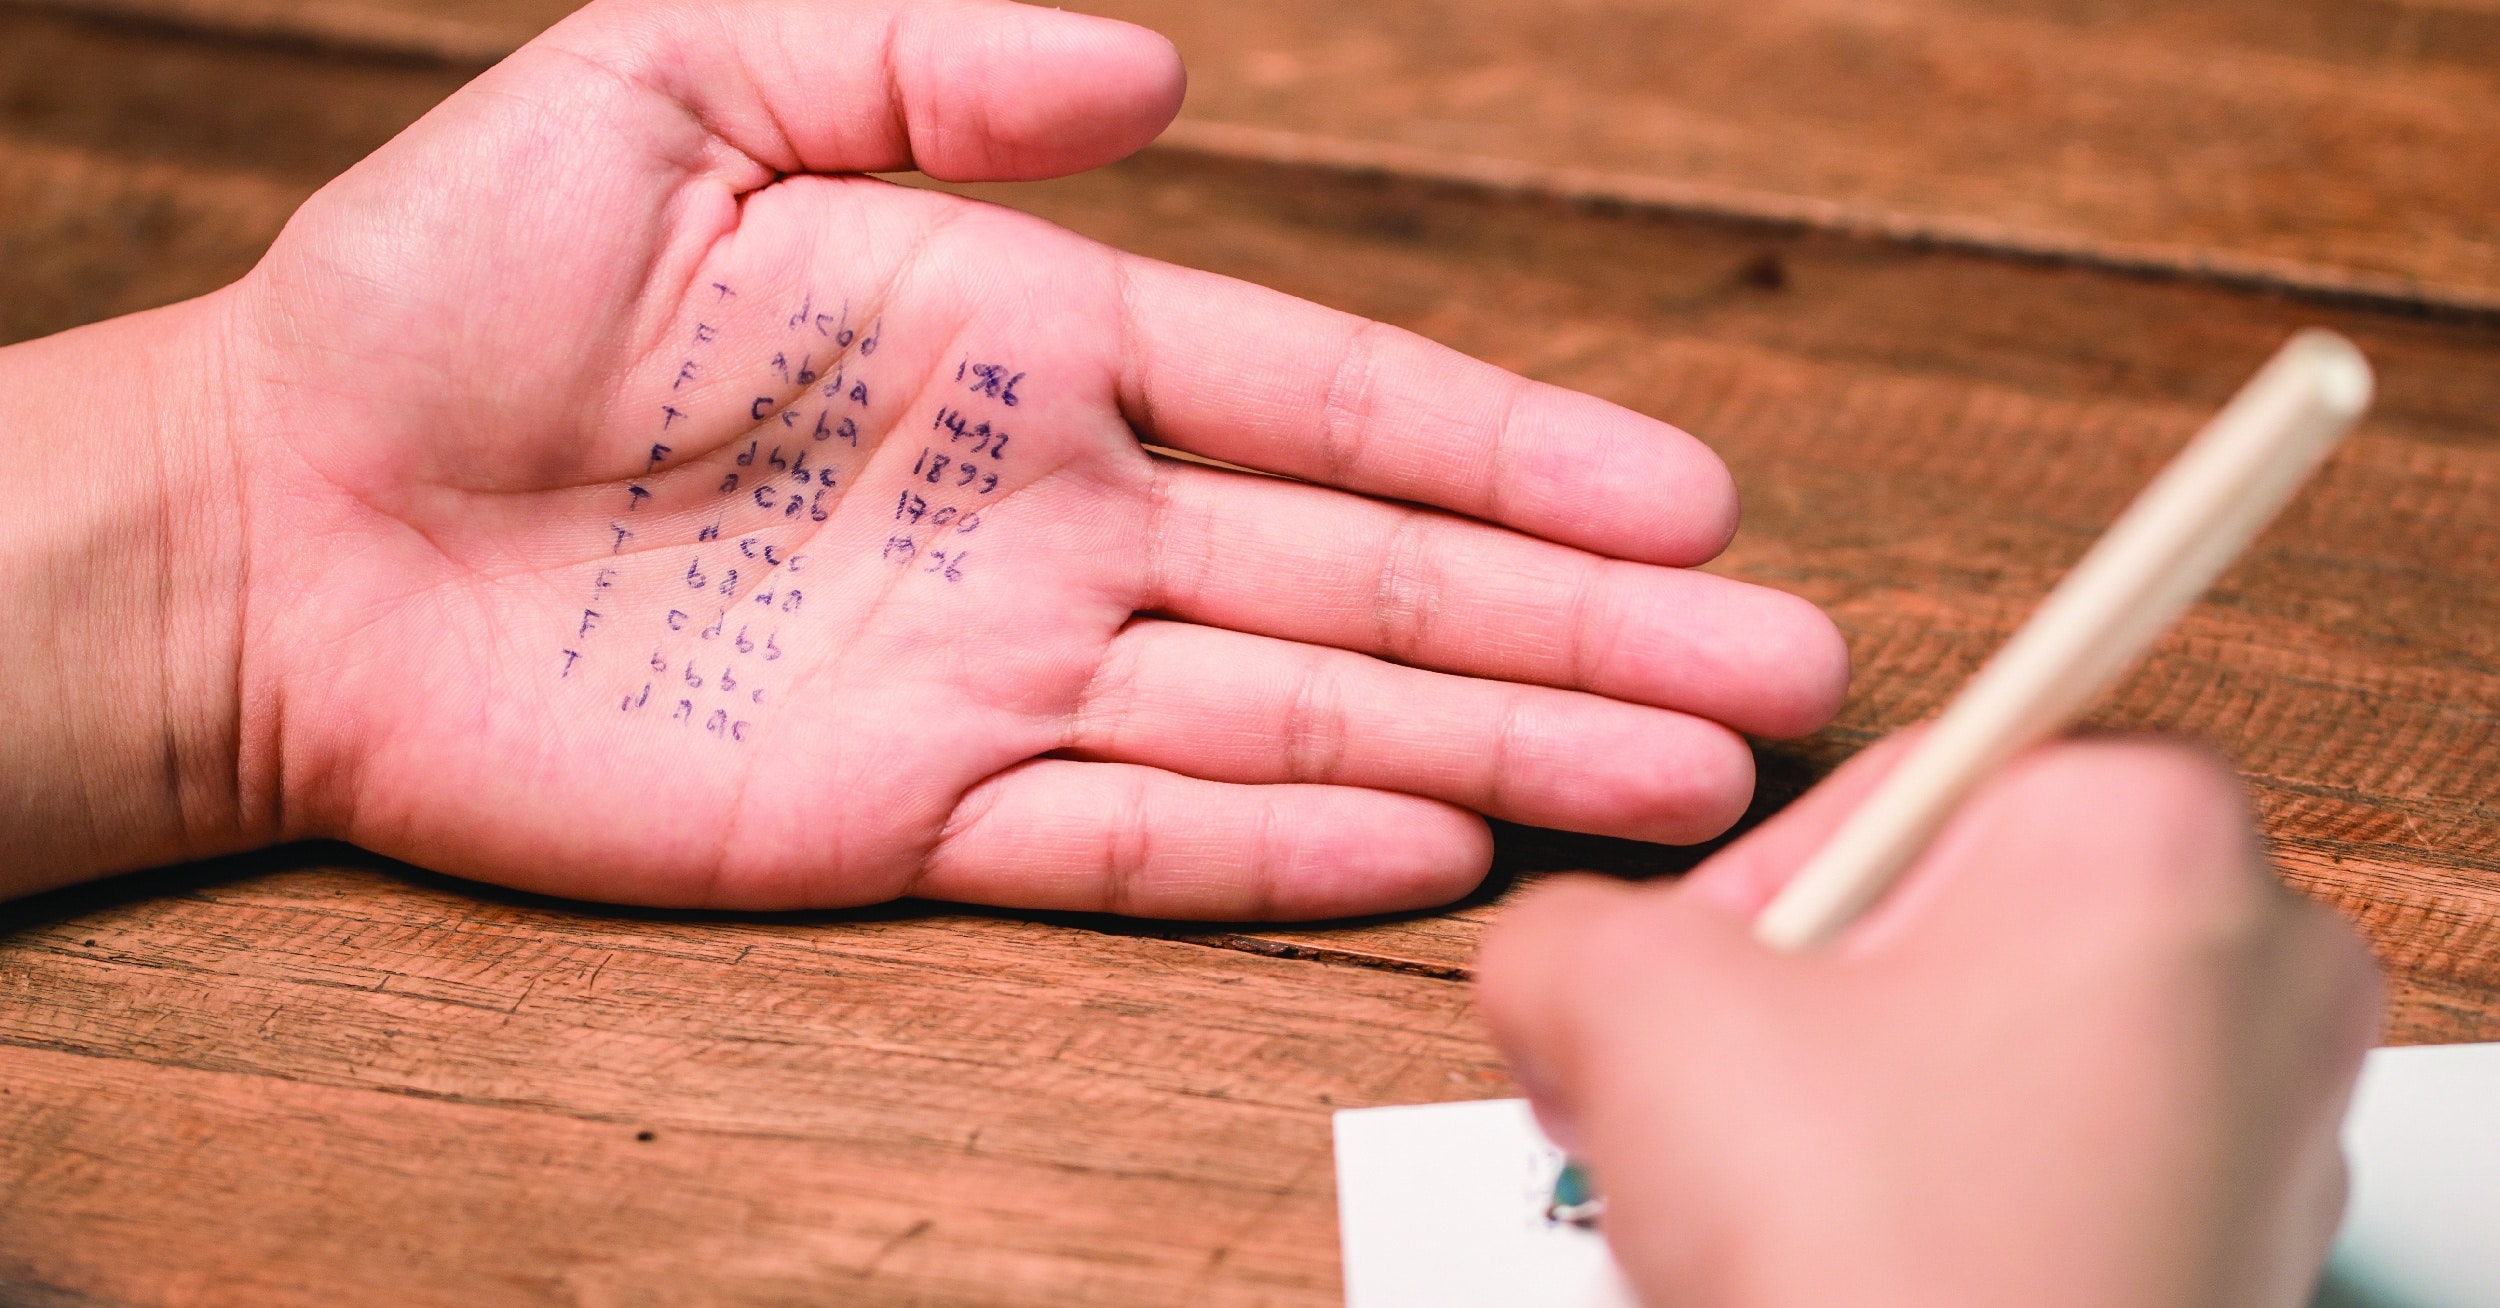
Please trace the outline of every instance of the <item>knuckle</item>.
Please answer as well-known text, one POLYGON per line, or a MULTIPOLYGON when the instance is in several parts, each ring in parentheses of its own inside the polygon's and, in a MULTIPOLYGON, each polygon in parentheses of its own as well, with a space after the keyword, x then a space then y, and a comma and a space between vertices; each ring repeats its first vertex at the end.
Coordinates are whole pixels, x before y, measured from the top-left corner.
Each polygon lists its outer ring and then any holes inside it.
POLYGON ((1080 690, 1065 733, 1065 747, 1089 751, 1108 751, 1118 748, 1123 724, 1134 720, 1141 685, 1140 668, 1144 646, 1163 638, 1155 625, 1132 621, 1127 630, 1110 642, 1085 685, 1080 690))
POLYGON ((1523 407, 1535 384, 1513 374, 1504 386, 1500 410, 1489 419, 1481 441, 1487 466, 1486 473, 1480 480, 1480 497, 1476 508, 1478 515, 1492 521, 1507 521, 1513 516, 1514 502, 1521 491, 1523 481, 1520 422, 1523 407))
POLYGON ((1381 333, 1389 330, 1379 323, 1362 319, 1348 332, 1322 402, 1323 419, 1317 459, 1324 479, 1342 485, 1362 468, 1373 402, 1374 382, 1381 333))
POLYGON ((1481 770, 1475 789, 1473 806, 1482 812, 1496 814, 1507 812, 1514 788, 1513 775, 1530 753, 1527 743, 1535 733, 1527 718, 1531 711, 1526 693, 1515 688, 1505 693, 1480 760, 1481 770))
POLYGON ((1111 820, 1105 823, 1099 856, 1105 911, 1126 914, 1136 905, 1153 855, 1152 803, 1147 776, 1141 771, 1125 779, 1115 800, 1111 820))
POLYGON ((1574 569, 1561 617, 1560 633, 1564 643, 1564 675, 1567 685, 1594 690, 1605 679, 1607 656, 1623 647, 1627 614, 1623 604, 1614 601, 1624 588, 1610 586, 1616 566, 1602 559, 1582 559, 1574 569))
POLYGON ((1256 810, 1249 842, 1250 856, 1240 891, 1240 915, 1250 920, 1265 920, 1275 916, 1282 888, 1292 880, 1300 861, 1301 848, 1292 814, 1285 810, 1283 801, 1272 796, 1256 810))
POLYGON ((1410 662, 1429 640, 1438 604, 1438 588, 1434 573, 1434 522, 1420 512, 1402 512, 1380 552, 1381 561, 1372 598, 1372 617, 1378 648, 1391 657, 1410 662))
POLYGON ((1285 749, 1288 777, 1298 781, 1326 782, 1341 771, 1349 734, 1344 696, 1328 654, 1314 651, 1303 658, 1285 713, 1285 749))

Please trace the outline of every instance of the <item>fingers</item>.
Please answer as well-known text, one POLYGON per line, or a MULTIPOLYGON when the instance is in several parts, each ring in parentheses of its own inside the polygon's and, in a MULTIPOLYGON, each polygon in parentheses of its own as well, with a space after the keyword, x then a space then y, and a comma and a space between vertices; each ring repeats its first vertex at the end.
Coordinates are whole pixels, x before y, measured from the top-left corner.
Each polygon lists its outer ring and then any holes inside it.
POLYGON ((1966 957, 1989 941, 2020 952, 2053 940, 2080 950, 2139 948, 2147 940, 2203 937, 2216 945, 2269 932, 2291 900, 2266 868, 2243 789, 2230 767, 2208 752, 2174 742, 2139 738, 2068 741, 2033 750, 1986 783, 1958 812, 1895 895, 1869 914, 1858 934, 1873 942, 1892 935, 1956 940, 1953 951, 1966 957))
MULTIPOLYGON (((1752 943, 1741 925, 1664 886, 1639 887, 1589 875, 1548 881, 1506 911, 1486 935, 1476 963, 1476 1002, 1489 1031, 1556 1143, 1573 1150, 1594 1097, 1606 1094, 1643 1055, 1667 1047, 1709 1047, 1688 1024, 1729 1025, 1798 1019, 1760 1002, 1777 960, 1752 943)), ((1736 1031, 1736 1046, 1755 1043, 1736 1031)))
POLYGON ((1736 500, 1731 476, 1713 453, 1682 431, 1594 398, 1529 381, 1398 330, 1222 277, 1132 258, 1124 260, 1129 324, 1121 403, 1133 422, 1161 443, 1228 462, 1382 497, 1427 503, 1613 557, 1676 565, 1698 564, 1720 552, 1736 528, 1736 500))
POLYGON ((723 0, 694 4, 623 0, 590 6, 541 39, 684 107, 713 137, 777 173, 912 170, 951 180, 1013 180, 1065 175, 1125 157, 1158 135, 1179 108, 1186 79, 1171 43, 1144 28, 1107 19, 994 0, 882 0, 837 4, 797 0, 723 0))
MULTIPOLYGON (((1856 947, 1889 938, 1907 923, 1946 914, 1961 928, 2006 938, 2020 921, 2075 924, 2077 909, 2158 913, 2174 919, 2190 906, 2165 901, 2188 894, 2206 895, 2206 914, 2235 912, 2256 892, 2278 890, 2261 865, 2244 797, 2228 766, 2192 747, 2146 738, 2057 742, 2032 751, 1983 784, 1961 807, 1901 881, 1846 934, 1856 947)), ((1924 728, 1897 734, 1856 755, 1808 794, 1694 870, 1684 888, 1724 912, 1750 921, 1914 747, 1924 728)))
MULTIPOLYGON (((2032 751, 1985 785, 1963 806, 1902 882, 1843 937, 1844 951, 1923 962, 1948 975, 2007 964, 2041 975, 2063 956, 2084 973, 2165 952, 2213 959, 2258 982, 2273 1014, 2298 1013, 2298 1044, 2309 1051, 2323 1031, 2355 1068, 2375 1033, 2380 1007, 2375 965, 2348 923, 2285 889, 2266 865, 2242 784, 2226 763, 2202 749, 2151 738, 2063 741, 2032 751)), ((1736 921, 1749 921, 1915 745, 1915 732, 1865 750, 1801 800, 1695 870, 1675 892, 1736 921)), ((2257 1015, 2239 1015, 2233 1023, 2253 1027, 2257 1015)))
POLYGON ((2290 923, 2272 939, 2267 965, 2242 988, 2239 1039, 2252 1049, 2238 1092, 2249 1099, 2287 1103, 2293 1117, 2276 1131, 2242 1129, 2235 1191, 2248 1196, 2279 1195, 2277 1210, 2252 1214, 2255 1230, 2271 1234, 2242 1240, 2244 1264, 2231 1279, 2251 1288, 2250 1302, 2295 1302, 2311 1288, 2310 1277, 2326 1257, 2346 1207, 2348 1180, 2340 1136, 2364 1057, 2377 1042, 2384 1011, 2384 994, 2375 963, 2350 927, 2336 913, 2304 899, 2286 903, 2290 923), (2262 1292, 2270 1278, 2278 1282, 2271 1294, 2262 1292))
POLYGON ((1925 728, 1915 728, 1881 740, 1851 757, 1814 788, 1690 872, 1679 885, 1678 892, 1731 919, 1749 923, 1845 819, 1897 765, 1925 728))
POLYGON ((1300 782, 1390 790, 1431 797, 1520 823, 1673 843, 1694 843, 1718 834, 1741 815, 1752 789, 1752 757, 1743 740, 1722 726, 1687 715, 1565 691, 1456 677, 1402 667, 1346 652, 1179 623, 1135 622, 1116 638, 1076 717, 1068 748, 1084 756, 1145 764, 1208 779, 1240 783, 1300 782))
POLYGON ((2087 741, 2035 750, 1975 797, 1896 894, 1830 952, 1785 957, 1753 942, 1742 911, 1804 859, 1902 752, 1865 758, 1680 886, 1638 888, 1576 880, 1540 890, 1497 922, 1478 961, 1479 1007, 1556 1139, 1595 1154, 1618 1257, 1653 1291, 1726 1269, 1732 1229, 1793 1268, 1795 1249, 1820 1249, 1850 1269, 1836 1283, 1877 1284, 1902 1249, 1983 1249, 1900 1280, 1961 1301, 2039 1302, 2041 1259, 2071 1255, 2059 1282, 2097 1268, 2090 1301, 2210 1300, 2223 1285, 2255 1302, 2290 1302, 2307 1291, 2339 1207, 2335 1127, 2374 1017, 2375 989, 2349 931, 2265 876, 2237 781, 2212 757, 2152 741, 2087 741), (1967 1204, 1970 1195, 2012 1194, 2042 1174, 2071 1178, 2051 1204, 1967 1204), (1833 1230, 1879 1233, 1869 1243, 1832 1245, 1833 1230))
POLYGON ((2157 1032, 2187 1048, 2212 1072, 2171 1082, 2168 1110, 2187 1124, 2219 1123, 2160 1147, 2204 1151, 2232 1210, 2216 1214, 2228 1284, 2250 1288, 2249 1302, 2290 1302, 2306 1292, 2342 1208, 2338 1127, 2362 1058, 2375 1036, 2381 999, 2374 966, 2348 924, 2281 886, 2266 864, 2242 785, 2226 764, 2202 750, 2144 739, 2071 742, 2033 752, 1977 798, 1933 852, 1889 922, 1870 919, 1867 944, 1887 952, 1913 984, 1938 994, 1974 975, 2026 974, 2025 984, 2081 1032, 2118 1017, 2099 1049, 2142 1043, 2157 1032))
POLYGON ((1475 963, 1476 1007, 1505 1062, 1526 1093, 1546 1134, 1560 1147, 1576 1153, 1583 1148, 1577 1110, 1582 1097, 1581 1052, 1589 1040, 1585 1028, 1596 1014, 1588 997, 1576 989, 1585 980, 1577 962, 1589 931, 1638 898, 1631 885, 1576 875, 1542 885, 1503 914, 1485 936, 1475 963))
POLYGON ((1781 958, 1750 938, 1750 919, 1899 761, 1918 734, 1913 732, 1886 739, 1854 756, 1820 785, 1673 885, 1634 886, 1593 877, 1563 878, 1539 887, 1504 914, 1487 933, 1477 965, 1478 1001, 1487 1024, 1549 1130, 1574 1131, 1593 1076, 1591 1064, 1624 1046, 1623 1028, 1657 1020, 1641 997, 1705 992, 1719 1004, 1758 1002, 1757 992, 1785 990, 1798 984, 1781 958))
MULTIPOLYGON (((2160 945, 2243 959, 2250 951, 2289 950, 2264 968, 2302 970, 2343 991, 2337 1023, 2355 1030, 2375 1029, 2375 969, 2345 923, 2282 888, 2265 863, 2242 786, 2227 764, 2201 749, 2150 738, 2061 741, 2032 751, 1985 784, 1965 803, 1899 884, 1843 935, 1838 950, 1860 956, 1888 956, 1950 972, 2009 965, 2040 972, 2054 953, 2085 973, 2160 945)), ((1696 869, 1678 890, 1731 919, 1748 923, 1913 746, 1915 731, 1886 740, 1855 757, 1809 794, 1696 869)))
POLYGON ((1469 521, 1291 483, 1163 461, 1146 607, 1217 626, 1354 650, 1450 672, 1569 688, 1705 716, 1743 731, 1775 736, 1804 734, 1830 718, 1846 689, 1848 650, 1829 618, 1801 598, 1704 573, 1623 562, 1469 521))
POLYGON ((1341 787, 1304 785, 1242 786, 1194 779, 1147 767, 1044 759, 1001 772, 966 795, 909 894, 1022 908, 1111 912, 1132 916, 1210 920, 1312 919, 1417 909, 1453 900, 1478 884, 1491 861, 1490 833, 1479 818, 1431 799, 1341 787))

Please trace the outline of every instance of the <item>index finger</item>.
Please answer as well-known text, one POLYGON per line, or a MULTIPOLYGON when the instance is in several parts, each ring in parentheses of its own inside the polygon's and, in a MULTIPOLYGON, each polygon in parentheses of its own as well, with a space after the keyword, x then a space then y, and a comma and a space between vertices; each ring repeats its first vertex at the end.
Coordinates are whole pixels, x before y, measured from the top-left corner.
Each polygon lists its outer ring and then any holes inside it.
POLYGON ((1611 557, 1687 567, 1715 556, 1734 534, 1738 509, 1732 477, 1714 453, 1682 430, 1592 397, 1525 379, 1407 332, 1225 277, 1124 255, 1121 264, 1126 330, 1121 401, 1129 419, 1158 443, 1226 462, 1380 497, 1426 503, 1611 557))

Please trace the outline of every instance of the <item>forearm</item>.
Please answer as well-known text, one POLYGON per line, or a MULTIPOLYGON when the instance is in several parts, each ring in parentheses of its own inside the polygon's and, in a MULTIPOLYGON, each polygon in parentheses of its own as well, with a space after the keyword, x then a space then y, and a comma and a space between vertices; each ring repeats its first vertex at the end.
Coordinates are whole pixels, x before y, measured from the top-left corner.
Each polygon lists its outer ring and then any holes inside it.
POLYGON ((267 838, 267 803, 248 803, 238 782, 238 637, 243 569, 233 444, 226 427, 223 296, 210 297, 0 349, 0 457, 10 474, 10 508, 0 519, 0 611, 23 637, 15 665, 0 685, 7 763, 0 771, 0 899, 134 868, 235 850, 267 838))

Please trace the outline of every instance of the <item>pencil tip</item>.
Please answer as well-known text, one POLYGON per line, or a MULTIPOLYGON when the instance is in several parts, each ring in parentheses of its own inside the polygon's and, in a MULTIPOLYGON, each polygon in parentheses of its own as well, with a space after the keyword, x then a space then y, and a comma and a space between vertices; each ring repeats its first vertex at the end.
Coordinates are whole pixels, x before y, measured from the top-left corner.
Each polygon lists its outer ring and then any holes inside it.
POLYGON ((2365 356, 2343 335, 2321 328, 2309 328, 2300 332, 2293 343, 2321 401, 2342 418, 2357 418, 2368 406, 2374 394, 2374 374, 2365 356))

